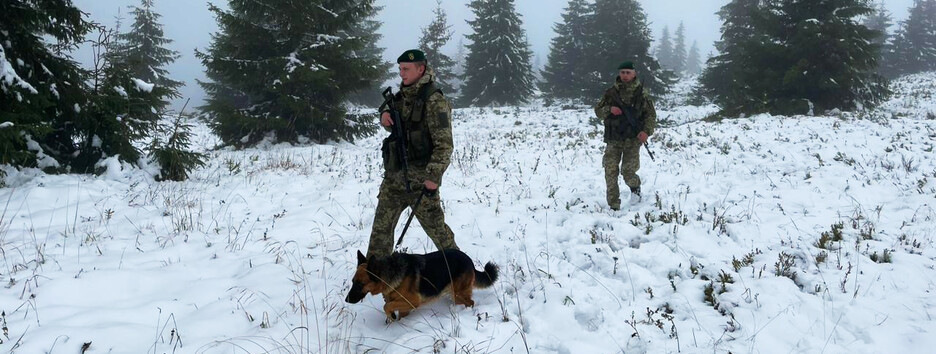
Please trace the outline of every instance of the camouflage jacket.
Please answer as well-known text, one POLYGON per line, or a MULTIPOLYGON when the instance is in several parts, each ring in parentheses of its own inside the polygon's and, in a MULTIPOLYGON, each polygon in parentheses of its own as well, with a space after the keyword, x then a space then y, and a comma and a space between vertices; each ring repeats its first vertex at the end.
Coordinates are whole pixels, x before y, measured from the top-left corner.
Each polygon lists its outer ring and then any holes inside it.
MULTIPOLYGON (((449 165, 454 148, 451 121, 452 107, 441 92, 431 93, 425 103, 422 113, 413 111, 420 88, 434 82, 434 71, 429 67, 417 83, 409 86, 403 86, 394 97, 393 107, 400 112, 406 130, 409 165, 410 171, 417 177, 425 178, 438 184, 442 185, 442 176, 449 165)), ((385 167, 388 172, 396 172, 389 165, 385 150, 385 167)), ((391 127, 383 127, 388 131, 392 131, 391 127)))
POLYGON ((620 124, 626 124, 619 118, 614 118, 611 114, 611 107, 617 105, 615 99, 608 94, 617 94, 621 101, 625 104, 636 109, 639 113, 640 118, 643 122, 642 130, 649 135, 652 135, 656 126, 656 112, 652 101, 644 89, 642 83, 637 79, 629 83, 622 82, 620 78, 616 78, 614 85, 605 92, 597 104, 594 108, 595 113, 598 118, 603 120, 606 126, 604 142, 615 141, 621 141, 625 139, 615 135, 610 126, 616 126, 620 124))

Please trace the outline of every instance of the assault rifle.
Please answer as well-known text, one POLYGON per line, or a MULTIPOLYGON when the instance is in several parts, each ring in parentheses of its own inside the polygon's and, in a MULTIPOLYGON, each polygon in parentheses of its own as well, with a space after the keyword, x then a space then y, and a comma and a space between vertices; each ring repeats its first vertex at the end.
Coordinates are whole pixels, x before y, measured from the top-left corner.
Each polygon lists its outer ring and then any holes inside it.
MULTIPOLYGON (((611 95, 614 102, 622 111, 624 116, 624 120, 628 123, 632 130, 638 134, 644 129, 639 125, 638 117, 639 113, 636 108, 624 104, 618 95, 611 95)), ((643 142, 643 145, 647 151, 651 161, 655 161, 652 151, 650 150, 647 142, 643 142)))
POLYGON ((378 111, 383 112, 386 108, 390 115, 392 121, 391 128, 391 134, 388 140, 396 142, 396 154, 402 166, 403 176, 403 180, 407 194, 412 192, 410 181, 408 178, 408 161, 406 132, 402 118, 399 110, 397 110, 393 104, 394 96, 391 87, 387 87, 382 94, 384 101, 381 105, 378 111))

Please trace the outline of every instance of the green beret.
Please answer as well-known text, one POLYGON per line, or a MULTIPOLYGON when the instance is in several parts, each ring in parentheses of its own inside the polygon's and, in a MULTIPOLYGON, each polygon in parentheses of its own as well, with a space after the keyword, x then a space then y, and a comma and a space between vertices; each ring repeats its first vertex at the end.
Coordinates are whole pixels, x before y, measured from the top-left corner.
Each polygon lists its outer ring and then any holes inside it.
POLYGON ((424 52, 420 50, 416 49, 406 50, 397 60, 397 63, 412 62, 417 62, 426 61, 426 57, 424 52))
POLYGON ((635 67, 633 62, 631 61, 624 61, 618 66, 618 70, 628 69, 633 70, 635 70, 635 67))

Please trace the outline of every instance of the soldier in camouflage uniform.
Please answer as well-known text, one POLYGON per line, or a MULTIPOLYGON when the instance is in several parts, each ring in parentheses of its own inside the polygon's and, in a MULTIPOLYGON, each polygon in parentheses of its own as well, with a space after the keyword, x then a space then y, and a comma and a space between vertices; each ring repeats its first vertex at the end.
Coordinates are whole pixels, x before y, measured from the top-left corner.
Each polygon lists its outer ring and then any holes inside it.
MULTIPOLYGON (((399 68, 402 81, 400 90, 394 97, 393 108, 400 113, 407 142, 408 167, 407 176, 413 191, 407 193, 401 159, 395 141, 388 138, 384 140, 382 149, 385 168, 385 175, 379 190, 377 207, 367 253, 367 257, 388 255, 393 252, 394 229, 403 211, 408 207, 412 209, 420 224, 439 250, 457 249, 453 232, 445 222, 438 189, 442 182, 443 174, 449 165, 453 149, 453 140, 451 126, 451 105, 434 85, 434 73, 427 65, 425 54, 418 50, 407 50, 398 59, 399 68), (420 193, 426 192, 418 205, 414 205, 420 193)), ((389 113, 386 109, 381 114, 381 125, 390 132, 393 122, 389 113)))
POLYGON ((605 127, 604 139, 606 146, 602 161, 604 169, 607 188, 606 196, 609 206, 614 210, 619 210, 621 202, 618 184, 618 174, 621 174, 630 191, 639 198, 641 181, 636 173, 639 168, 639 154, 641 145, 646 142, 656 126, 656 113, 653 103, 644 90, 641 82, 636 76, 636 71, 632 62, 627 61, 618 66, 619 73, 613 86, 608 89, 594 108, 595 113, 599 119, 603 119, 605 127), (628 110, 635 119, 629 121, 624 112, 628 110))

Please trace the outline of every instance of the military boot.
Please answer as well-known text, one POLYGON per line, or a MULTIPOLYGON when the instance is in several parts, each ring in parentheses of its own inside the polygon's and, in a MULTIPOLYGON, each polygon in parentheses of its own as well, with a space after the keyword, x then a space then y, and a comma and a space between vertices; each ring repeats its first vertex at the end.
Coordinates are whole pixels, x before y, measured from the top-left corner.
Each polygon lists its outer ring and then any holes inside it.
POLYGON ((637 201, 639 202, 642 200, 640 187, 638 186, 636 187, 630 187, 630 190, 631 194, 637 197, 637 201))

